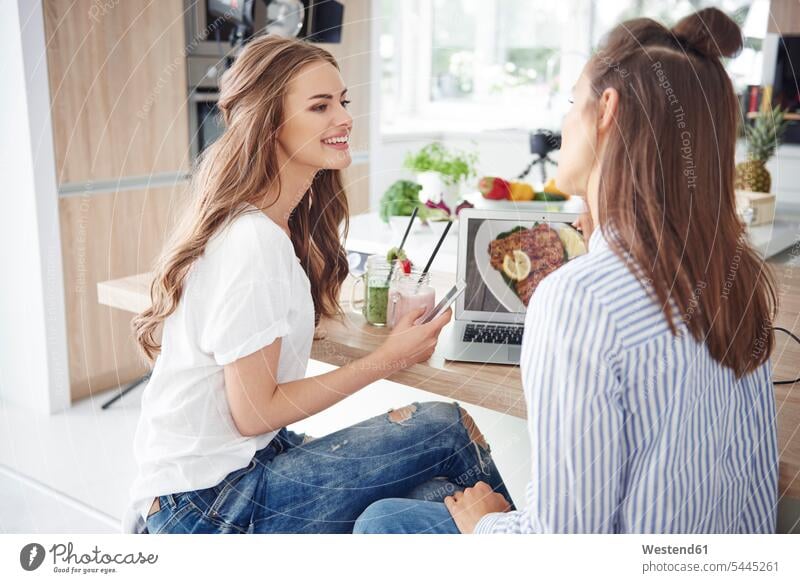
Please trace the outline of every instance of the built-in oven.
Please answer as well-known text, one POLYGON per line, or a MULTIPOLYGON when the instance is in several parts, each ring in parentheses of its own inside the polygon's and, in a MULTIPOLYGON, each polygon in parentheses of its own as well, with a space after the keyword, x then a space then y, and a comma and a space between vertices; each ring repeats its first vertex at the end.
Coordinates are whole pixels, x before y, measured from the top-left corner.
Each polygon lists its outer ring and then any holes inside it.
MULTIPOLYGON (((207 0, 185 0, 186 45, 190 143, 191 159, 195 160, 200 152, 217 139, 224 129, 217 107, 217 102, 219 95, 219 78, 232 61, 234 51, 229 41, 237 25, 222 17, 214 16, 209 10, 207 0)), ((266 19, 266 8, 264 2, 257 2, 254 8, 255 16, 263 23, 266 19)))
POLYGON ((229 57, 223 55, 222 57, 212 57, 194 56, 187 59, 187 75, 189 83, 189 90, 188 94, 190 142, 191 157, 194 161, 199 153, 216 140, 224 129, 217 105, 219 94, 219 77, 227 66, 229 57))
MULTIPOLYGON (((248 23, 249 34, 262 34, 267 30, 281 34, 280 30, 286 27, 276 26, 278 22, 298 24, 299 29, 283 32, 314 43, 340 43, 345 6, 341 0, 255 0, 217 0, 214 4, 219 11, 226 5, 235 6, 231 11, 222 11, 229 16, 233 12, 246 12, 252 16, 252 21, 248 23)), ((219 16, 209 6, 209 0, 185 0, 186 30, 189 53, 196 55, 219 56, 221 47, 229 48, 229 40, 235 37, 237 30, 237 24, 233 19, 219 16)))
MULTIPOLYGON (((208 0, 185 0, 187 51, 189 56, 204 56, 219 57, 229 53, 231 49, 230 40, 236 32, 237 24, 221 16, 215 16, 209 9, 208 0)), ((267 3, 262 0, 258 0, 253 3, 253 28, 256 33, 263 31, 267 23, 267 3)))
MULTIPOLYGON (((237 24, 231 20, 214 14, 209 8, 209 0, 185 0, 186 46, 191 158, 195 160, 200 152, 217 139, 224 129, 217 107, 219 92, 219 80, 222 74, 231 63, 238 48, 232 47, 231 40, 237 35, 237 24)), ((324 43, 340 43, 344 7, 342 3, 334 0, 301 0, 303 5, 303 21, 298 36, 307 40, 324 43)), ((285 3, 281 0, 239 0, 249 2, 252 7, 252 34, 263 34, 268 23, 271 31, 276 21, 269 21, 269 6, 285 3)), ((238 42, 247 42, 239 37, 238 42)))

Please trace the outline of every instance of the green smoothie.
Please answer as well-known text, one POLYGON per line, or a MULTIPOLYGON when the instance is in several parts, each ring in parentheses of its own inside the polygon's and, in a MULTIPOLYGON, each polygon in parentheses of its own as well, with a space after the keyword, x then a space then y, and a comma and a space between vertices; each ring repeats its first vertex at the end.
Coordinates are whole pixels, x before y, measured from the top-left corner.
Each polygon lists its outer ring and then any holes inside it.
POLYGON ((367 289, 367 297, 364 306, 364 316, 369 323, 375 325, 385 325, 387 313, 388 295, 389 287, 382 281, 380 282, 370 282, 367 289))

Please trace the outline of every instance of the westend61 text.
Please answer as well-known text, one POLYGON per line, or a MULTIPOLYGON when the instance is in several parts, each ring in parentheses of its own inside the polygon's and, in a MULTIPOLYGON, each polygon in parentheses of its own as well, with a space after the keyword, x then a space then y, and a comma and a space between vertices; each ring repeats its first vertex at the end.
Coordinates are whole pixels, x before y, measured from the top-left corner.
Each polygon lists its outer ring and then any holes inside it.
POLYGON ((642 545, 643 554, 647 555, 654 554, 681 555, 700 555, 698 554, 708 555, 708 550, 707 545, 701 545, 678 546, 666 545, 667 546, 642 545))

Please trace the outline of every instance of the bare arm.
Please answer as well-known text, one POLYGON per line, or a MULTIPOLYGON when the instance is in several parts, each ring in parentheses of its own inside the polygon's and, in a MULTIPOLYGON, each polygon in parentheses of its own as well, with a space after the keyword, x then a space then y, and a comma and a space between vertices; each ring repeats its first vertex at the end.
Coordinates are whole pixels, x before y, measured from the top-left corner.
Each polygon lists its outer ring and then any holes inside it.
POLYGON ((382 346, 369 355, 322 375, 279 384, 276 378, 281 347, 280 339, 254 353, 224 367, 226 394, 235 424, 242 435, 253 436, 276 430, 324 410, 371 383, 386 377, 395 371, 429 359, 434 350, 440 331, 450 320, 451 310, 429 323, 420 326, 412 324, 425 310, 419 310, 406 316, 392 332, 382 346))

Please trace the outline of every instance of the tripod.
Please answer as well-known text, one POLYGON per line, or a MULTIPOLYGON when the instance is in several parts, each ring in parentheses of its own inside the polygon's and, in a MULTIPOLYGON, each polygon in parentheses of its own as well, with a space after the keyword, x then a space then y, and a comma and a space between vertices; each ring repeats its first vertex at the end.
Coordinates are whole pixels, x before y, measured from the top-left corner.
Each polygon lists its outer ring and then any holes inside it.
POLYGON ((530 173, 534 166, 538 165, 541 171, 543 185, 547 181, 546 168, 547 163, 557 166, 557 163, 548 156, 550 152, 560 149, 561 143, 561 134, 548 130, 539 129, 529 134, 529 146, 531 154, 536 156, 516 179, 522 180, 530 173))
POLYGON ((543 184, 547 181, 546 164, 548 163, 557 166, 557 163, 546 154, 544 156, 540 155, 532 160, 517 178, 519 180, 523 179, 532 171, 533 167, 538 165, 541 171, 542 182, 543 184))

